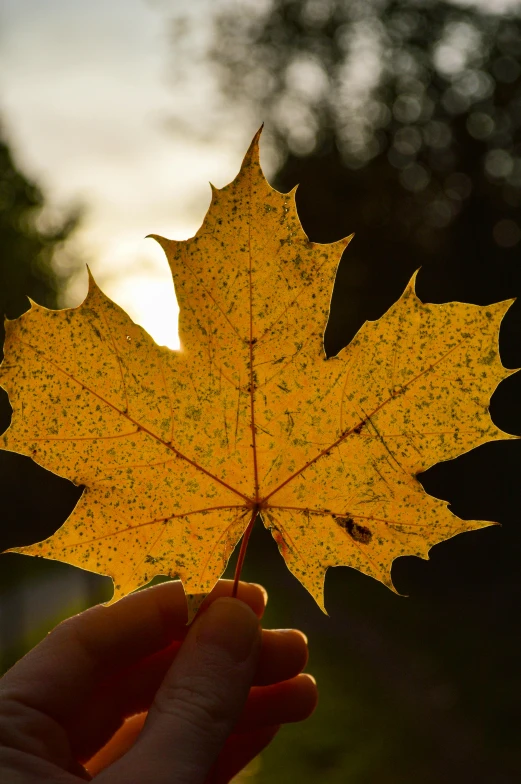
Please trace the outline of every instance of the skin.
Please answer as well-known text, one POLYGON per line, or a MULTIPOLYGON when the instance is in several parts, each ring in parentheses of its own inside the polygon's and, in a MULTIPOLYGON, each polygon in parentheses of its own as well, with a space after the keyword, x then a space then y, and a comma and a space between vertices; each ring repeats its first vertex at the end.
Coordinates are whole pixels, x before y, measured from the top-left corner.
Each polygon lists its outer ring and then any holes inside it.
POLYGON ((0 680, 0 780, 14 784, 77 784, 90 780, 103 784, 225 784, 269 743, 283 723, 304 720, 317 705, 315 680, 302 672, 307 660, 306 636, 295 630, 262 630, 260 624, 267 596, 262 587, 241 582, 237 599, 231 598, 232 582, 220 581, 189 628, 186 624, 186 601, 180 582, 169 582, 131 595, 109 607, 97 606, 62 623, 0 680))

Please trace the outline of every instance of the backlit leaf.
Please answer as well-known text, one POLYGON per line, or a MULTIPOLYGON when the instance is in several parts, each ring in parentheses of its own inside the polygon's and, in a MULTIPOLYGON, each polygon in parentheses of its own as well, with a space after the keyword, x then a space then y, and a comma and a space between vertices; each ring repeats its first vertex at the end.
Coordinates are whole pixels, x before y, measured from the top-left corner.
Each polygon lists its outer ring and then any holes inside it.
POLYGON ((222 573, 235 546, 258 513, 272 533, 287 564, 323 609, 324 576, 329 566, 350 565, 392 587, 390 573, 393 560, 405 554, 426 557, 431 546, 458 533, 490 525, 484 521, 464 521, 451 514, 446 503, 426 494, 416 474, 490 440, 513 438, 493 425, 488 412, 489 397, 499 382, 513 372, 503 368, 498 355, 498 331, 509 301, 484 307, 464 303, 424 304, 415 296, 414 277, 397 303, 378 321, 365 323, 350 345, 330 360, 325 357, 323 339, 337 264, 350 238, 326 246, 310 242, 300 226, 293 193, 281 194, 269 187, 259 166, 257 134, 235 181, 221 190, 214 189, 208 215, 195 237, 182 243, 158 237, 171 267, 180 308, 180 352, 160 347, 91 281, 88 296, 77 309, 51 311, 34 304, 21 318, 8 322, 1 378, 14 410, 12 425, 2 439, 3 448, 26 454, 48 469, 86 488, 68 521, 48 540, 16 551, 64 561, 113 577, 117 599, 162 573, 182 580, 188 595, 206 595, 222 573))

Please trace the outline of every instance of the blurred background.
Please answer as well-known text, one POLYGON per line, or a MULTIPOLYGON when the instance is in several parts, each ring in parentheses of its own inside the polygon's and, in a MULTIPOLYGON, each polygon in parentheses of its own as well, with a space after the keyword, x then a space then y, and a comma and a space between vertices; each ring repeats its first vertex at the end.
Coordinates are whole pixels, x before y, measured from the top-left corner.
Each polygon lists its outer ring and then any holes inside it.
MULTIPOLYGON (((325 339, 328 356, 346 345, 366 319, 376 319, 397 299, 413 271, 419 267, 418 295, 427 302, 458 300, 484 304, 521 295, 521 2, 515 0, 166 0, 89 0, 0 0, 0 308, 11 319, 27 309, 27 295, 49 307, 78 305, 86 292, 86 261, 103 289, 162 344, 177 348, 175 294, 161 250, 143 236, 153 231, 179 240, 194 234, 211 200, 208 179, 220 188, 234 177, 252 135, 263 121, 262 162, 271 183, 284 192, 298 183, 297 202, 304 228, 313 241, 327 242, 357 232, 339 267, 325 339)), ((365 784, 511 783, 521 781, 521 577, 521 446, 515 441, 487 445, 427 471, 420 478, 428 492, 447 500, 459 517, 496 520, 503 525, 459 536, 432 549, 430 561, 402 557, 393 566, 393 580, 405 599, 348 567, 330 570, 326 584, 327 618, 287 571, 269 534, 258 524, 248 550, 244 577, 265 583, 271 596, 266 624, 301 627, 310 638, 310 670, 317 676, 322 696, 317 713, 302 726, 287 727, 246 776, 256 784, 302 782, 365 784)), ((60 564, 5 553, 0 559, 0 667, 6 669, 62 618, 111 595, 109 580, 60 564)), ((82 491, 20 456, 0 451, 0 550, 48 537, 66 519, 82 491)), ((521 373, 503 382, 491 400, 492 419, 507 432, 521 434, 521 373)), ((499 339, 504 365, 521 367, 521 305, 517 301, 506 315, 499 339)), ((0 430, 7 428, 11 409, 3 392, 0 401, 0 430)))

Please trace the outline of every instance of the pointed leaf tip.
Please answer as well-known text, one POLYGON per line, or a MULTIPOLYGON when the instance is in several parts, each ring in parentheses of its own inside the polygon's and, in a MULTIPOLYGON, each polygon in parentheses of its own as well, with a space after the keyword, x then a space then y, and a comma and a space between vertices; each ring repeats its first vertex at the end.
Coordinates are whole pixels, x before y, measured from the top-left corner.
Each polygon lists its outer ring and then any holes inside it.
POLYGON ((262 124, 261 126, 254 136, 250 145, 242 162, 241 171, 245 168, 249 166, 256 165, 260 167, 260 156, 259 143, 261 134, 264 126, 262 124))
POLYGON ((85 300, 87 300, 89 296, 93 295, 98 288, 98 286, 91 270, 88 264, 86 265, 88 277, 88 285, 87 294, 85 300))
POLYGON ((163 249, 166 253, 168 248, 172 246, 176 242, 173 240, 171 240, 160 235, 154 234, 146 235, 145 239, 149 238, 155 240, 163 249))
POLYGON ((416 290, 417 277, 419 272, 421 268, 417 268, 413 273, 407 284, 407 285, 404 291, 404 295, 410 291, 415 297, 419 299, 416 290))

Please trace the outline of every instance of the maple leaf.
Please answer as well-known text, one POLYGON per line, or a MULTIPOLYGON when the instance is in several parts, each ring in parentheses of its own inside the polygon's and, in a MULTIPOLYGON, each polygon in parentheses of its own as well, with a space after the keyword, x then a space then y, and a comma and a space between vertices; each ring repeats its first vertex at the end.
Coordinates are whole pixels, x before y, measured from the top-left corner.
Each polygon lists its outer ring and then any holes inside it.
POLYGON ((449 460, 488 440, 514 438, 495 427, 487 411, 490 395, 500 381, 513 373, 502 366, 498 352, 498 329, 510 301, 483 307, 462 303, 424 304, 415 296, 414 277, 397 303, 376 322, 366 322, 348 347, 330 360, 324 354, 323 337, 337 264, 351 237, 325 246, 310 241, 301 228, 293 192, 283 195, 270 187, 260 170, 257 133, 236 179, 222 190, 213 189, 211 206, 196 236, 182 243, 157 237, 171 265, 180 311, 180 352, 160 347, 100 290, 91 277, 87 299, 76 309, 51 311, 32 303, 30 311, 6 325, 5 359, 1 377, 15 413, 1 446, 31 456, 38 464, 86 488, 67 522, 49 540, 14 551, 63 561, 113 577, 115 600, 162 574, 181 579, 192 602, 191 612, 221 575, 234 548, 246 531, 239 559, 239 571, 251 528, 258 514, 271 531, 288 566, 323 608, 324 575, 329 566, 350 565, 393 588, 390 575, 392 560, 405 554, 426 557, 431 546, 456 534, 492 524, 486 521, 463 521, 452 514, 444 501, 428 496, 415 476, 440 460, 449 460))

